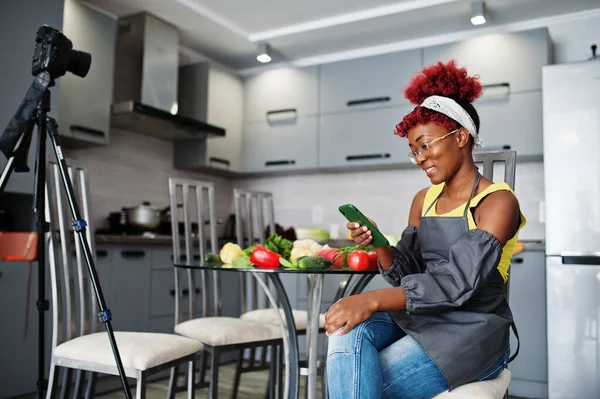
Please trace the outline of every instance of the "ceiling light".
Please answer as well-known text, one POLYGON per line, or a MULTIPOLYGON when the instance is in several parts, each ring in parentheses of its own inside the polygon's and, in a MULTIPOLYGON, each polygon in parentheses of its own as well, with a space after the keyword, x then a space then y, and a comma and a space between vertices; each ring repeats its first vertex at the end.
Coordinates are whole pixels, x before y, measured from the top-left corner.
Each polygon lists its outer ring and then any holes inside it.
POLYGON ((270 53, 271 53, 271 49, 269 44, 267 43, 259 43, 258 46, 257 60, 262 63, 267 63, 271 61, 272 59, 270 53))
POLYGON ((471 13, 471 23, 474 25, 481 25, 486 23, 485 12, 485 2, 482 0, 472 0, 471 5, 472 8, 471 13))

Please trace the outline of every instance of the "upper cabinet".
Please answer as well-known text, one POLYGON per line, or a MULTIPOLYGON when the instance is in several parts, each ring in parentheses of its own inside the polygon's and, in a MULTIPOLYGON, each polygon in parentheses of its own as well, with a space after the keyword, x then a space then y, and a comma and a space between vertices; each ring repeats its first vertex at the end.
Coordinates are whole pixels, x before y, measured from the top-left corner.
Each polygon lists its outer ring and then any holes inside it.
POLYGON ((534 30, 507 34, 495 34, 478 37, 459 42, 427 48, 424 49, 424 65, 430 65, 439 61, 446 62, 452 59, 457 61, 458 66, 466 67, 469 75, 479 74, 481 83, 484 87, 484 96, 491 94, 501 94, 507 90, 511 93, 542 89, 541 67, 548 64, 552 61, 551 42, 547 29, 543 28, 534 30))
POLYGON ((305 68, 280 68, 266 71, 249 77, 245 79, 245 106, 244 119, 245 123, 254 122, 264 122, 270 120, 282 118, 286 119, 317 115, 318 109, 318 66, 305 68))
POLYGON ((175 143, 175 167, 182 169, 217 169, 231 171, 239 171, 241 167, 241 146, 243 123, 243 103, 244 89, 242 79, 234 74, 206 63, 202 63, 183 66, 179 68, 178 101, 179 107, 178 114, 225 128, 225 136, 209 138, 182 140, 175 143))
POLYGON ((406 104, 408 103, 403 94, 403 89, 408 83, 411 77, 422 68, 422 50, 419 49, 327 64, 321 66, 320 77, 320 113, 324 114, 406 104))
POLYGON ((116 20, 89 8, 74 0, 66 0, 64 10, 63 33, 72 40, 75 49, 90 53, 92 57, 91 67, 86 77, 81 78, 69 73, 60 78, 60 103, 58 121, 60 133, 66 146, 75 146, 104 145, 108 143, 110 120, 110 105, 112 101, 112 94, 114 63, 114 58, 117 24, 116 20))
POLYGON ((351 113, 343 113, 324 115, 320 118, 319 141, 319 168, 332 168, 371 165, 377 165, 409 163, 407 141, 394 134, 395 127, 412 108, 411 105, 400 106, 378 109, 362 110, 351 113))

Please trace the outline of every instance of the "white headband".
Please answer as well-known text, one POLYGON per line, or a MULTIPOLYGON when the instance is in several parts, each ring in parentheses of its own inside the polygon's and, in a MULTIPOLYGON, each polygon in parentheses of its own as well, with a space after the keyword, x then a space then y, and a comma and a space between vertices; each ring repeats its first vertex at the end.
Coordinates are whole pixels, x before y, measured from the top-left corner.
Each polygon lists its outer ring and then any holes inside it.
POLYGON ((464 127, 470 133, 474 140, 474 147, 483 147, 483 142, 479 136, 474 123, 470 115, 466 112, 464 108, 451 98, 435 95, 428 97, 419 106, 430 109, 443 114, 449 117, 464 127))

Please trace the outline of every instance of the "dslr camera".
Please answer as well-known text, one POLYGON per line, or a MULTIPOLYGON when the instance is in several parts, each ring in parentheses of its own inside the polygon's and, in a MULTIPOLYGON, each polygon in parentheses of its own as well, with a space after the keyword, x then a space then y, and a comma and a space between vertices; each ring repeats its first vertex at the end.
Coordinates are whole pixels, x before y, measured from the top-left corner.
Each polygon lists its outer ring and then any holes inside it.
POLYGON ((91 54, 81 51, 74 50, 72 43, 63 33, 47 25, 43 25, 38 30, 36 36, 36 43, 32 63, 32 75, 36 76, 41 72, 46 71, 50 74, 50 78, 53 80, 62 76, 68 71, 80 77, 85 77, 90 69, 91 63, 91 54))

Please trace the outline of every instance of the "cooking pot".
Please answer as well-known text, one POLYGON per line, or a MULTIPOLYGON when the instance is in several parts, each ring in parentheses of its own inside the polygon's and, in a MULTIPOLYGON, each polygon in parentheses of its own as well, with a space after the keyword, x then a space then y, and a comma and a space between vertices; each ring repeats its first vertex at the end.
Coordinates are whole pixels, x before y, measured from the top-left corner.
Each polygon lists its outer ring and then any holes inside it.
POLYGON ((164 213, 165 215, 169 208, 162 209, 162 210, 152 206, 149 202, 143 202, 142 204, 134 207, 124 208, 126 215, 127 225, 138 229, 147 230, 155 230, 160 224, 164 213))

